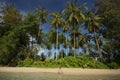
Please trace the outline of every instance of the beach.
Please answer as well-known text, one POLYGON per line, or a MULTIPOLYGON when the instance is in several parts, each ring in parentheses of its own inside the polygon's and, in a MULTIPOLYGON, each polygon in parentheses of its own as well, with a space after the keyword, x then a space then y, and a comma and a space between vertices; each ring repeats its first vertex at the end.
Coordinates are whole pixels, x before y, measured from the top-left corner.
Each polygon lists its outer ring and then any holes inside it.
MULTIPOLYGON (((120 75, 120 69, 89 69, 75 68, 62 68, 61 70, 63 71, 63 75, 120 75)), ((45 73, 58 74, 59 68, 40 68, 26 67, 0 67, 0 73, 4 72, 17 73, 45 73)))

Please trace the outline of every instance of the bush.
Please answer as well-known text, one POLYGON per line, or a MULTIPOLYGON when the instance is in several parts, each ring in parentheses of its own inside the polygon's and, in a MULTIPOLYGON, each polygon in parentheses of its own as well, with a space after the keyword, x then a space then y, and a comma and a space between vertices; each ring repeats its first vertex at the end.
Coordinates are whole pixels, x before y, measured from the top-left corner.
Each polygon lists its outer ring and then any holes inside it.
POLYGON ((20 66, 31 67, 29 66, 34 67, 49 67, 53 68, 60 67, 64 67, 71 68, 69 67, 74 68, 92 68, 103 69, 107 69, 108 67, 112 69, 115 68, 119 68, 119 65, 117 63, 113 62, 106 65, 101 62, 94 60, 91 59, 87 56, 78 56, 76 57, 71 56, 63 58, 62 58, 58 60, 53 60, 53 59, 45 61, 33 61, 32 59, 28 58, 27 57, 24 61, 20 61, 18 62, 18 66, 22 67, 20 66))
POLYGON ((103 69, 107 69, 108 68, 107 65, 104 64, 98 61, 95 61, 95 68, 103 69))
POLYGON ((117 63, 113 62, 107 64, 110 69, 116 69, 120 68, 120 67, 117 63))
POLYGON ((43 66, 43 62, 41 61, 34 61, 31 66, 34 67, 42 67, 43 66))
POLYGON ((67 67, 79 67, 77 59, 75 57, 69 56, 70 57, 65 57, 64 60, 64 66, 67 67))
POLYGON ((18 66, 19 67, 23 67, 23 61, 22 60, 18 61, 17 67, 18 66))
POLYGON ((28 58, 26 58, 23 62, 23 66, 26 67, 30 67, 32 65, 33 61, 32 59, 28 58))
POLYGON ((63 58, 59 60, 60 62, 60 67, 65 67, 69 68, 70 66, 67 61, 63 58))
POLYGON ((64 58, 64 60, 62 60, 62 61, 64 65, 63 66, 68 67, 72 67, 79 68, 77 67, 82 68, 100 68, 98 69, 108 68, 106 65, 98 61, 92 60, 87 56, 82 56, 72 57, 73 56, 64 58), (67 65, 69 66, 65 66, 65 64, 67 65))

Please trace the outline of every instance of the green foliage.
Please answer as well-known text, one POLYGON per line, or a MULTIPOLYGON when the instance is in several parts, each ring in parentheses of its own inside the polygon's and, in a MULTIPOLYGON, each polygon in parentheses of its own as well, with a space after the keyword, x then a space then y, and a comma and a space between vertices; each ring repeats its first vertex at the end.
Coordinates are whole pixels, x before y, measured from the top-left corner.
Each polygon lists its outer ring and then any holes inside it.
POLYGON ((104 64, 98 61, 92 60, 88 57, 86 56, 82 56, 74 57, 70 56, 68 57, 62 58, 58 60, 53 60, 39 61, 33 61, 32 59, 28 58, 23 61, 19 61, 18 64, 18 66, 22 67, 20 66, 31 67, 29 66, 36 67, 49 67, 54 68, 59 67, 74 68, 92 68, 101 69, 105 69, 109 67, 108 65, 108 67, 104 64))
POLYGON ((120 23, 120 1, 118 0, 97 0, 96 5, 97 10, 97 14, 98 14, 105 19, 102 20, 102 22, 104 25, 104 26, 101 31, 103 36, 109 40, 107 41, 111 41, 108 43, 110 48, 109 47, 108 54, 111 50, 113 54, 114 53, 120 54, 119 51, 120 53, 120 46, 119 48, 120 44, 120 25, 119 27, 120 23))
POLYGON ((42 52, 41 57, 41 61, 45 61, 46 59, 46 57, 42 52))
POLYGON ((27 58, 24 60, 19 60, 17 66, 20 67, 29 67, 33 64, 36 64, 37 66, 37 63, 34 63, 33 60, 34 59, 27 58))
POLYGON ((20 19, 21 21, 21 16, 19 12, 14 6, 10 6, 8 5, 7 7, 6 5, 2 11, 4 13, 3 20, 6 26, 5 26, 8 30, 14 27, 14 25, 20 24, 19 23, 20 19))
MULTIPOLYGON (((97 8, 97 12, 93 10, 94 11, 88 12, 89 11, 86 12, 82 10, 88 8, 84 5, 80 6, 75 2, 76 3, 68 2, 68 3, 65 8, 62 12, 63 15, 56 11, 52 13, 47 18, 47 12, 48 11, 43 8, 37 8, 33 13, 29 13, 23 18, 19 11, 13 6, 8 5, 0 9, 0 21, 0 64, 8 65, 12 65, 16 66, 16 65, 18 61, 18 66, 23 66, 27 67, 31 66, 38 67, 64 67, 85 68, 119 68, 120 64, 120 46, 120 26, 119 28, 120 20, 120 9, 119 11, 120 4, 119 6, 120 1, 116 0, 98 0, 99 3, 97 8), (46 19, 50 19, 50 25, 55 28, 50 29, 46 34, 46 28, 42 28, 42 25, 49 21, 46 19), (101 62, 94 60, 90 59, 90 58, 92 54, 94 58, 99 56, 101 61, 104 60, 106 61, 109 60, 114 62, 104 64, 101 62), (50 53, 47 54, 43 53, 40 55, 35 55, 39 52, 39 48, 43 48, 49 50, 50 53), (82 48, 83 54, 89 53, 88 56, 78 56, 76 48, 80 48, 78 47, 82 48), (88 31, 89 36, 81 32, 79 25, 80 27, 85 26, 88 31), (55 54, 51 54, 53 46, 53 43, 56 49, 57 49, 55 54), (62 28, 64 29, 63 30, 64 34, 59 32, 61 32, 62 28), (58 48, 60 51, 59 55, 57 52, 58 48), (57 60, 50 59, 54 57, 57 60), (63 49, 60 49, 60 48, 62 44, 63 49), (66 55, 64 50, 64 49, 66 49, 66 55), (104 26, 100 25, 104 23, 104 26), (95 40, 95 42, 93 44, 93 40, 95 40), (61 29, 57 27, 62 27, 61 29), (67 51, 68 49, 69 47, 69 51, 67 51), (103 52, 100 51, 105 51, 103 52)), ((47 23, 48 27, 49 23, 47 23)))
POLYGON ((24 30, 22 29, 24 29, 24 25, 22 23, 21 25, 22 19, 21 19, 22 17, 18 10, 13 6, 5 6, 2 10, 1 12, 4 14, 2 18, 3 22, 0 22, 0 29, 4 30, 1 32, 0 33, 1 37, 0 35, 0 64, 3 64, 8 65, 16 63, 16 61, 17 60, 18 60, 17 55, 18 57, 18 53, 20 52, 20 47, 24 45, 25 47, 27 43, 28 45, 28 38, 24 30), (16 60, 15 60, 13 59, 17 59, 16 60))
POLYGON ((32 65, 33 61, 32 59, 28 58, 26 58, 23 62, 23 66, 28 67, 30 67, 32 65))
POLYGON ((33 60, 34 59, 27 58, 24 60, 19 60, 17 66, 20 67, 29 67, 33 64, 35 64, 33 60))
POLYGON ((30 66, 35 67, 42 67, 43 66, 43 62, 41 61, 34 61, 32 65, 30 66))
POLYGON ((109 68, 107 66, 102 63, 98 61, 92 60, 88 57, 86 56, 79 56, 75 58, 71 56, 70 57, 66 57, 63 61, 64 62, 60 62, 63 63, 64 65, 62 66, 65 67, 75 67, 88 68, 109 68), (67 63, 65 64, 64 63, 67 63))
POLYGON ((7 64, 9 62, 9 60, 11 60, 13 56, 16 54, 15 52, 18 52, 16 51, 16 48, 18 46, 19 42, 18 42, 19 39, 18 38, 16 38, 16 36, 14 32, 9 32, 9 34, 8 35, 5 35, 4 36, 0 38, 0 63, 7 64), (16 39, 15 39, 16 38, 16 39))
POLYGON ((111 69, 116 69, 120 68, 120 66, 115 62, 110 62, 112 63, 107 63, 108 67, 111 69))
POLYGON ((17 64, 18 67, 23 67, 24 65, 23 66, 23 61, 21 60, 19 60, 17 64))

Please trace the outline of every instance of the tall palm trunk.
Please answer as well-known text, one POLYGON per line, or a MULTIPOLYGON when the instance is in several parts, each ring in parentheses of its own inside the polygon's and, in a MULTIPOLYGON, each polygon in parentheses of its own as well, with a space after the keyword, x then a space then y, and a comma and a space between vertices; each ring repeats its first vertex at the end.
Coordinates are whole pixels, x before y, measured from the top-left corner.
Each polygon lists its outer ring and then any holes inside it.
POLYGON ((65 36, 66 40, 65 43, 66 41, 66 56, 67 54, 67 47, 68 49, 67 42, 67 34, 65 30, 65 34, 66 38, 65 36))
POLYGON ((57 54, 58 50, 57 52, 58 48, 58 28, 55 30, 57 31, 56 40, 56 59, 57 61, 57 57, 58 53, 57 54))
POLYGON ((79 48, 78 45, 79 47, 78 37, 78 35, 76 41, 77 39, 76 43, 77 41, 77 55, 78 53, 79 48))
POLYGON ((41 21, 39 25, 40 25, 38 32, 37 41, 39 43, 40 31, 42 27, 40 26, 42 26, 41 21))
POLYGON ((101 54, 99 43, 97 37, 95 30, 95 27, 94 29, 94 36, 96 45, 98 52, 100 59, 102 59, 102 52, 101 54))
POLYGON ((75 56, 75 31, 74 33, 74 58, 75 56))
POLYGON ((74 30, 74 58, 75 56, 75 26, 76 28, 75 20, 73 20, 73 24, 74 30))

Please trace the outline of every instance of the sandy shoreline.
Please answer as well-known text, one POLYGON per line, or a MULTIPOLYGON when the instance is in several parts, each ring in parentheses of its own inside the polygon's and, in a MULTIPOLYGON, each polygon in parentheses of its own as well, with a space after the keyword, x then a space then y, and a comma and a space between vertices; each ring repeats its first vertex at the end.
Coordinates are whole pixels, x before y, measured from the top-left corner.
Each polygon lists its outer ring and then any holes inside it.
MULTIPOLYGON (((120 69, 88 69, 74 68, 62 68, 63 74, 66 75, 120 75, 120 69)), ((12 72, 16 73, 14 72, 28 73, 32 72, 45 73, 53 73, 58 74, 58 70, 60 69, 56 68, 35 68, 27 67, 29 68, 23 67, 0 67, 0 73, 5 72, 12 72)))

